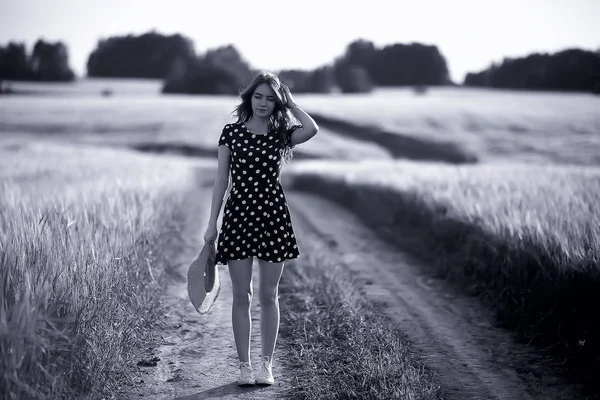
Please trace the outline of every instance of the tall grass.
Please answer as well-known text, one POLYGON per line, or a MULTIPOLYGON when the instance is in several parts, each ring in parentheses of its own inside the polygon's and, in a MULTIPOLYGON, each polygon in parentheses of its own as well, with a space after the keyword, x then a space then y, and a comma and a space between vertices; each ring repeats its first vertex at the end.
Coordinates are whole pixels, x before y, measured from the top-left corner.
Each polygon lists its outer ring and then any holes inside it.
POLYGON ((126 154, 32 146, 13 152, 2 152, 0 184, 0 279, 2 283, 0 310, 0 386, 8 399, 27 399, 96 398, 116 392, 137 348, 146 337, 154 320, 164 280, 165 252, 176 238, 184 217, 178 214, 184 207, 184 192, 181 179, 187 176, 180 166, 126 154))
POLYGON ((288 355, 285 360, 288 369, 294 371, 293 390, 285 397, 293 400, 316 399, 414 399, 430 400, 444 398, 444 391, 437 381, 432 371, 425 367, 419 356, 411 350, 410 345, 403 333, 364 298, 350 272, 328 255, 330 250, 309 239, 303 245, 306 251, 306 257, 303 262, 287 270, 281 285, 281 302, 283 307, 281 333, 286 340, 288 355))
POLYGON ((600 348, 600 329, 597 324, 593 305, 600 301, 600 168, 517 165, 483 165, 454 167, 431 164, 395 163, 371 163, 314 164, 296 167, 291 188, 314 192, 328 197, 353 210, 376 230, 401 248, 423 258, 434 273, 457 284, 468 293, 480 296, 485 303, 494 306, 503 324, 517 330, 521 337, 552 349, 553 354, 572 361, 580 361, 585 373, 596 377, 600 348))

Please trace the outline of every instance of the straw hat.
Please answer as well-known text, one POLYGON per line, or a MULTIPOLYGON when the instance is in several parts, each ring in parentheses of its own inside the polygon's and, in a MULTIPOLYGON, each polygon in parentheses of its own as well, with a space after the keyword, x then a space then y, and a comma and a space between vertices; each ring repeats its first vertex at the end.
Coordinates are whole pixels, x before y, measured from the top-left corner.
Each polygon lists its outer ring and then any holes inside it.
POLYGON ((188 295, 197 312, 202 315, 207 313, 213 305, 219 294, 221 287, 221 281, 219 272, 215 263, 216 257, 216 250, 214 244, 214 239, 206 242, 195 260, 193 260, 188 269, 187 279, 188 295))

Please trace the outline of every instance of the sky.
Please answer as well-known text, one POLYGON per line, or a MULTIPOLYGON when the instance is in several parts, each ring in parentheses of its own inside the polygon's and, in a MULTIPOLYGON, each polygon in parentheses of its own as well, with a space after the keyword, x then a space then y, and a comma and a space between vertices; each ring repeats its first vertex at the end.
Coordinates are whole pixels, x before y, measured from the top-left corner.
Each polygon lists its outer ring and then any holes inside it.
POLYGON ((253 68, 276 70, 292 68, 311 69, 328 64, 343 53, 350 42, 359 38, 372 41, 377 47, 395 43, 420 43, 437 46, 446 59, 451 77, 455 82, 462 82, 466 73, 479 71, 506 57, 519 57, 535 52, 554 52, 574 47, 590 50, 600 49, 600 0, 504 0, 500 1, 472 0, 374 0, 339 3, 331 0, 259 1, 243 0, 125 0, 0 0, 0 45, 5 45, 10 41, 25 43, 29 52, 37 39, 63 42, 68 46, 70 65, 78 75, 85 75, 86 60, 101 38, 131 34, 138 35, 152 30, 167 35, 179 33, 192 39, 199 54, 222 45, 233 44, 253 68))

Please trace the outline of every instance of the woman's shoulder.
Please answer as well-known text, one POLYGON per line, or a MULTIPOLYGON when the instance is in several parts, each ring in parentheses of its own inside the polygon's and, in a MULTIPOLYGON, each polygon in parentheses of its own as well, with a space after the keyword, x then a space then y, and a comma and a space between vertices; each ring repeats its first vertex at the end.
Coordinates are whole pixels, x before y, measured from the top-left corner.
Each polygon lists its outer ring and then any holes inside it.
POLYGON ((227 122, 223 127, 224 131, 226 129, 231 129, 238 128, 241 124, 237 122, 227 122))
POLYGON ((284 127, 283 126, 283 131, 284 135, 288 136, 290 135, 296 130, 303 127, 301 126, 303 125, 295 124, 290 124, 284 127))
POLYGON ((239 128, 242 124, 239 122, 230 122, 226 124, 225 124, 223 128, 225 130, 239 128))

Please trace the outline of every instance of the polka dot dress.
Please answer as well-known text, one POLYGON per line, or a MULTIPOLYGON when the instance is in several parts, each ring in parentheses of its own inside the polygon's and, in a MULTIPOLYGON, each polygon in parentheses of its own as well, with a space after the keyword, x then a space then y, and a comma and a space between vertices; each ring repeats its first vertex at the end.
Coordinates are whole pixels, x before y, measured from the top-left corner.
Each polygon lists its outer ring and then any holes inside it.
MULTIPOLYGON (((299 257, 299 252, 285 195, 280 182, 280 175, 282 163, 280 149, 280 135, 272 131, 265 134, 255 134, 250 132, 243 123, 233 123, 224 126, 218 145, 226 145, 230 150, 230 171, 232 182, 229 195, 225 204, 222 223, 217 242, 216 265, 224 265, 230 260, 239 260, 255 256, 259 259, 277 263, 299 257)), ((294 126, 289 132, 290 133, 299 126, 294 126)))

